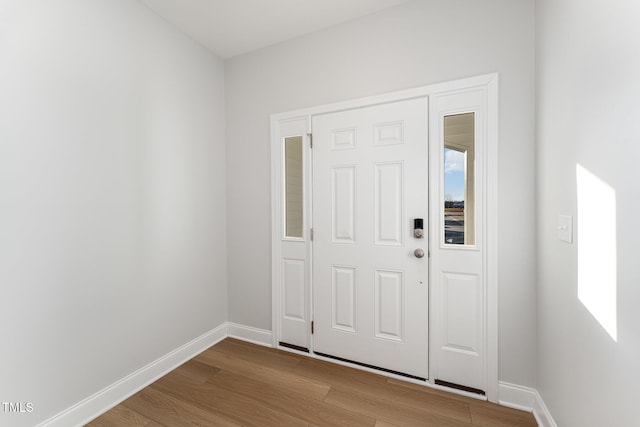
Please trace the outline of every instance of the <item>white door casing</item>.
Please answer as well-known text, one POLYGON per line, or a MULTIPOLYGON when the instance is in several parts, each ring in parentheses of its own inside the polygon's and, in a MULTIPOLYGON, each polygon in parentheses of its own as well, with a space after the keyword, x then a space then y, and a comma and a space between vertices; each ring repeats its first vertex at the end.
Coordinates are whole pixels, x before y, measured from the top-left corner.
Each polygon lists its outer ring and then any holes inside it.
MULTIPOLYGON (((493 402, 498 401, 497 242, 497 168, 498 77, 496 73, 370 97, 272 115, 272 232, 273 346, 288 351, 296 351, 279 345, 280 340, 310 350, 309 357, 323 358, 314 354, 316 336, 311 334, 311 322, 313 318, 312 245, 308 235, 314 220, 311 214, 311 164, 309 158, 305 175, 305 237, 295 243, 282 238, 283 199, 282 190, 282 146, 284 135, 305 135, 310 132, 312 117, 348 110, 364 109, 372 106, 424 97, 429 97, 429 219, 425 218, 425 227, 430 226, 424 240, 431 253, 429 261, 429 320, 426 327, 429 332, 429 372, 427 382, 408 379, 434 388, 436 379, 465 385, 466 380, 450 376, 448 372, 467 369, 457 362, 450 366, 445 347, 477 353, 480 357, 470 364, 475 371, 469 378, 483 378, 480 382, 474 380, 466 384, 486 391, 486 397, 493 402), (441 181, 443 164, 439 136, 442 131, 439 119, 453 111, 462 112, 476 111, 477 147, 476 195, 477 211, 476 224, 480 229, 474 248, 445 248, 438 237, 441 232, 443 190, 441 181), (297 319, 296 329, 285 326, 288 321, 283 314, 285 279, 283 260, 292 254, 285 246, 292 244, 305 247, 303 252, 296 252, 296 258, 304 254, 304 283, 299 283, 299 275, 289 275, 287 286, 301 289, 306 299, 304 319, 297 319), (462 295, 464 299, 472 293, 475 308, 471 312, 463 308, 447 307, 442 302, 452 302, 462 295), (474 323, 478 328, 473 339, 464 331, 443 331, 447 321, 453 326, 474 323), (447 256, 458 252, 462 264, 480 266, 473 272, 459 266, 447 267, 447 256), (471 103, 465 101, 453 106, 450 101, 464 93, 473 93, 471 103), (471 351, 462 347, 475 340, 479 344, 471 351), (481 253, 480 257, 475 257, 470 253, 481 253), (479 320, 471 323, 470 318, 479 320)), ((338 171, 338 179, 348 178, 349 171, 338 171)), ((349 280, 349 271, 337 270, 343 279, 349 280)), ((392 284, 398 278, 392 274, 387 277, 392 284)), ((304 153, 310 157, 314 155, 315 148, 304 153)), ((385 172, 395 173, 391 165, 385 172)), ((405 232, 413 224, 404 224, 405 232)))
POLYGON ((314 231, 313 250, 314 352, 354 361, 425 379, 428 374, 428 297, 427 274, 428 259, 414 256, 415 248, 427 249, 427 241, 413 237, 413 218, 426 218, 428 213, 427 170, 428 111, 427 97, 314 116, 311 123, 314 140, 313 157, 313 205, 314 231))

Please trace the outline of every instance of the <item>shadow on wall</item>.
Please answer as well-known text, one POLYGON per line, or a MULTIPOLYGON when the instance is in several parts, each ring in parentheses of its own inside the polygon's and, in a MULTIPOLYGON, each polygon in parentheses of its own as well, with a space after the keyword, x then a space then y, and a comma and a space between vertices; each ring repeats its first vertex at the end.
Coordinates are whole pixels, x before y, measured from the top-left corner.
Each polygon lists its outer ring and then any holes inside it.
POLYGON ((587 309, 616 343, 617 341, 617 281, 616 194, 615 189, 603 180, 579 164, 576 165, 578 221, 578 298, 587 309))

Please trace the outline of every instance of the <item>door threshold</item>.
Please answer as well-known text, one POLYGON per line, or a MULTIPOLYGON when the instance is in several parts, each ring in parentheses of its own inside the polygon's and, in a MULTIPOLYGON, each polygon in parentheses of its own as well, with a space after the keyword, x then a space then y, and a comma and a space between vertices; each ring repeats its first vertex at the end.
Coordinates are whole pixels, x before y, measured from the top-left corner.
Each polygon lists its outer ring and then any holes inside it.
POLYGON ((464 391, 470 393, 478 394, 484 396, 485 396, 485 391, 478 389, 449 382, 435 379, 435 384, 441 386, 458 390, 464 391))
POLYGON ((428 379, 424 378, 405 373, 376 366, 339 357, 331 355, 324 353, 314 351, 313 353, 319 356, 336 360, 376 370, 408 378, 415 380, 426 382, 428 379))
POLYGON ((284 342, 280 342, 277 344, 281 347, 283 347, 291 349, 302 352, 309 353, 309 349, 305 347, 300 346, 291 344, 284 342))

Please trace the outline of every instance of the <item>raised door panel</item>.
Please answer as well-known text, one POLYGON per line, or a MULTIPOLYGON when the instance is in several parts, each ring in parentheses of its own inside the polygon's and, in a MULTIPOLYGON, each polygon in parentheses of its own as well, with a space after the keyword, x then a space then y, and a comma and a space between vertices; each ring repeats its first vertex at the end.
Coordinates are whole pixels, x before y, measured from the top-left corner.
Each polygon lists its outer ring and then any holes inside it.
POLYGON ((333 242, 338 243, 345 243, 352 244, 356 242, 356 229, 357 225, 356 208, 356 166, 339 166, 332 169, 332 180, 331 184, 332 192, 332 230, 333 242))
POLYGON ((403 198, 404 192, 403 186, 404 175, 402 162, 396 162, 392 163, 375 164, 375 241, 377 245, 400 246, 403 244, 403 208, 404 202, 403 198))
POLYGON ((404 307, 404 275, 402 271, 393 271, 377 270, 375 281, 375 305, 374 309, 375 319, 375 333, 376 337, 398 341, 403 341, 404 307))
POLYGON ((374 129, 374 145, 378 146, 395 145, 404 143, 404 124, 401 120, 396 122, 375 124, 374 129))
POLYGON ((356 297, 356 269, 352 267, 337 266, 333 266, 332 283, 332 327, 337 330, 352 332, 356 332, 356 320, 357 316, 356 297))
POLYGON ((482 319, 480 315, 481 289, 477 275, 445 273, 443 279, 444 301, 444 339, 443 343, 444 349, 451 351, 467 352, 473 355, 479 355, 480 347, 480 327, 482 323, 482 319))
POLYGON ((283 259, 283 273, 283 313, 286 318, 293 320, 305 321, 306 317, 305 308, 305 260, 283 259))
POLYGON ((331 151, 344 150, 348 150, 356 148, 356 128, 348 128, 346 129, 337 129, 332 131, 331 138, 331 151))

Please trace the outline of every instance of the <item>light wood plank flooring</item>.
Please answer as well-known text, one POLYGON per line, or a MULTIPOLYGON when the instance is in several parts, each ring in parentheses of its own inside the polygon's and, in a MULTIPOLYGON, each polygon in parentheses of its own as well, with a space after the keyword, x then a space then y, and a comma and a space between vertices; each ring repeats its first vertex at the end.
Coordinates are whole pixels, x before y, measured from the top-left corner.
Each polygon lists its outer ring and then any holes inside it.
POLYGON ((225 339, 88 424, 92 427, 107 426, 361 426, 389 427, 412 426, 537 426, 531 414, 385 377, 232 339, 225 339))

